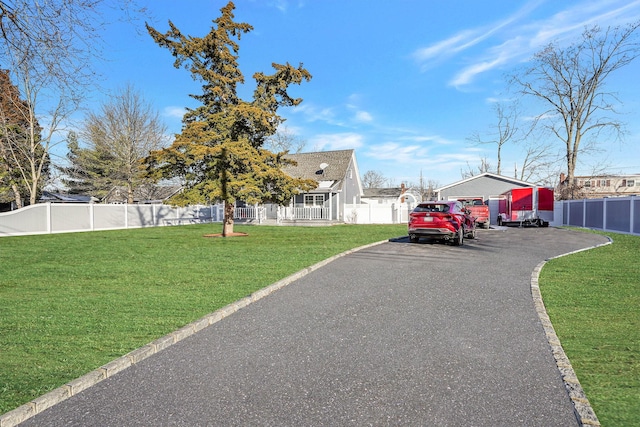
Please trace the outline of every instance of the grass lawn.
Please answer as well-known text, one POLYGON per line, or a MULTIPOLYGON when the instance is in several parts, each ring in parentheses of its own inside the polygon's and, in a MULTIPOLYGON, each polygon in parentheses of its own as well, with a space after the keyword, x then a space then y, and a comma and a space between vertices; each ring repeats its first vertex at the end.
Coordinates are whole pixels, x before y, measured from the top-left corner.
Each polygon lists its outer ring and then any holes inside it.
POLYGON ((405 235, 407 225, 342 225, 325 227, 236 226, 235 231, 248 233, 248 237, 204 238, 204 234, 220 232, 222 225, 214 224, 111 231, 0 238, 0 415, 182 326, 308 266, 349 249, 369 243, 405 235))
POLYGON ((640 237, 618 234, 602 233, 612 237, 614 244, 550 261, 541 270, 540 285, 544 303, 561 343, 602 426, 640 426, 640 258, 640 237))
MULTIPOLYGON (((353 247, 406 234, 406 225, 309 227, 236 226, 236 231, 249 232, 249 237, 221 238, 203 238, 203 234, 220 232, 219 224, 114 231, 0 238, 0 415, 124 354, 303 268, 353 247)), ((557 333, 603 426, 640 426, 640 330, 640 237, 612 234, 613 245, 549 261, 541 272, 540 283, 544 301, 557 333)))

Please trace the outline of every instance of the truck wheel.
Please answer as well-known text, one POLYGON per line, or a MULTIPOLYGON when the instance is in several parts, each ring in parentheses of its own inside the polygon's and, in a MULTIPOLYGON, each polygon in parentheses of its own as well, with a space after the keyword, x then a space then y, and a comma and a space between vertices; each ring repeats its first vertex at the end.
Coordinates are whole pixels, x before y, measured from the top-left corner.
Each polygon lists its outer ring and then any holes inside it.
POLYGON ((455 238, 452 243, 455 246, 459 246, 463 245, 464 237, 464 232, 463 227, 459 227, 458 231, 455 238))

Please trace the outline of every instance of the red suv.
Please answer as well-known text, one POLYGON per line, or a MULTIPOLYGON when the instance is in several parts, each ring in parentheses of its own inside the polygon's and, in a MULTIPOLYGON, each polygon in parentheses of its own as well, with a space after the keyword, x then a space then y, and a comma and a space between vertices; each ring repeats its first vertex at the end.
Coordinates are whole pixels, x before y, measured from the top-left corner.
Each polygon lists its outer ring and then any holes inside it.
POLYGON ((475 218, 469 215, 469 211, 465 209, 462 203, 458 201, 438 201, 434 202, 425 202, 418 204, 414 210, 410 213, 408 227, 408 233, 411 242, 417 242, 420 237, 443 240, 451 243, 457 246, 462 245, 465 237, 471 239, 475 238, 476 230, 475 218))

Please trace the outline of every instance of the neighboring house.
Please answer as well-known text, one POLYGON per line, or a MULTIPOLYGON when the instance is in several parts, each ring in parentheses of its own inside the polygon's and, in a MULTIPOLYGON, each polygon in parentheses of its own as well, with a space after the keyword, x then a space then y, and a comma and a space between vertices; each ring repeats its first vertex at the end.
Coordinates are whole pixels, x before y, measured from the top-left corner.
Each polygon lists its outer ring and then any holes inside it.
POLYGON ((361 198, 361 203, 372 204, 392 204, 397 202, 399 198, 403 191, 403 188, 399 187, 394 187, 392 188, 367 188, 363 189, 363 194, 361 198))
MULTIPOLYGON (((134 190, 134 203, 139 204, 146 204, 161 203, 182 190, 182 187, 177 185, 154 185, 153 184, 140 186, 134 190)), ((122 204, 127 203, 128 193, 127 188, 123 186, 116 186, 109 191, 106 196, 102 199, 102 203, 118 203, 122 204)))
MULTIPOLYGON (((283 171, 294 178, 312 179, 318 182, 318 188, 295 196, 288 207, 280 211, 282 219, 344 220, 344 204, 360 204, 363 191, 354 149, 343 150, 289 154, 285 158, 295 161, 297 165, 284 167, 283 171)), ((275 207, 271 206, 267 213, 267 218, 275 218, 274 211, 275 207)))
MULTIPOLYGON (((578 198, 598 198, 636 195, 640 194, 640 174, 632 174, 630 175, 610 175, 588 176, 575 176, 574 181, 580 193, 578 198)), ((567 185, 565 174, 560 174, 560 188, 567 185)))
POLYGON ((504 176, 491 173, 484 173, 439 188, 435 190, 437 200, 447 200, 468 197, 481 197, 486 200, 493 196, 499 195, 511 189, 516 188, 536 186, 536 184, 515 179, 504 176))
POLYGON ((48 203, 46 202, 55 203, 93 203, 99 200, 91 196, 77 194, 73 194, 57 193, 47 191, 43 191, 41 197, 40 195, 39 203, 48 203))
POLYGON ((364 188, 361 200, 362 204, 380 204, 391 205, 405 203, 407 200, 414 203, 414 204, 421 201, 418 193, 411 188, 407 188, 403 182, 400 187, 382 188, 364 188))

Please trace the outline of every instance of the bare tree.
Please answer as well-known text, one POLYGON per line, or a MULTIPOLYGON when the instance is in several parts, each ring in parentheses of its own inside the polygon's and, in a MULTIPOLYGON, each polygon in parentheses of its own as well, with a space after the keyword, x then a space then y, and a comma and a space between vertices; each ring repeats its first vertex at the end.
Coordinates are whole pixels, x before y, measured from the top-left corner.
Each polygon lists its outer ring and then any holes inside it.
POLYGON ((517 164, 514 173, 514 177, 522 181, 550 184, 553 180, 553 176, 556 176, 556 171, 557 157, 554 157, 552 153, 551 144, 529 144, 525 149, 524 157, 519 172, 517 164))
POLYGON ((492 131, 484 138, 477 131, 468 139, 473 142, 479 144, 492 144, 496 145, 497 151, 497 161, 496 172, 499 176, 502 172, 502 160, 501 156, 503 146, 510 142, 517 142, 518 138, 522 138, 518 124, 518 107, 515 102, 506 106, 501 103, 495 103, 493 107, 497 120, 497 124, 491 127, 492 131))
POLYGON ((31 186, 29 181, 24 179, 27 175, 27 171, 29 150, 28 137, 29 125, 26 119, 28 112, 25 102, 21 99, 18 88, 11 83, 8 71, 0 70, 0 198, 3 202, 14 201, 18 208, 23 207, 23 195, 28 192, 27 188, 31 186))
POLYGON ((587 149, 594 147, 595 139, 588 141, 584 138, 588 136, 596 137, 603 136, 605 131, 612 132, 615 139, 620 136, 622 124, 609 115, 616 112, 615 106, 619 101, 615 93, 604 91, 605 82, 611 73, 630 63, 640 55, 640 46, 637 40, 637 31, 640 26, 640 20, 623 27, 610 27, 604 30, 597 26, 585 29, 580 40, 565 48, 552 43, 535 55, 532 65, 520 75, 515 75, 513 80, 520 87, 523 94, 532 96, 542 101, 548 108, 536 118, 564 144, 567 173, 567 180, 569 187, 573 185, 579 154, 587 149))
POLYGON ((362 180, 364 188, 380 188, 388 181, 380 171, 369 170, 363 176, 362 180))
POLYGON ((480 158, 480 165, 477 166, 477 170, 473 167, 467 162, 467 169, 465 170, 461 169, 461 175, 462 179, 466 179, 470 178, 479 174, 487 173, 492 171, 492 167, 489 161, 486 157, 484 158, 480 158))
POLYGON ((418 183, 416 184, 409 183, 408 187, 416 189, 419 193, 420 197, 420 201, 435 200, 435 191, 440 185, 438 181, 430 179, 426 179, 423 174, 423 172, 421 169, 418 183))
POLYGON ((307 143, 292 132, 286 127, 279 128, 275 134, 267 139, 265 146, 267 149, 273 152, 281 152, 285 151, 293 153, 300 153, 304 148, 307 143))
MULTIPOLYGON (((94 71, 91 65, 100 52, 99 33, 101 26, 98 6, 106 0, 83 0, 43 1, 17 0, 12 2, 0 1, 0 62, 10 70, 10 76, 24 100, 27 139, 24 143, 26 155, 21 158, 22 163, 12 163, 11 168, 18 168, 27 189, 30 203, 35 204, 53 146, 64 141, 60 134, 70 116, 78 110, 81 101, 89 91, 88 86, 94 79, 94 71)), ((126 8, 132 0, 120 0, 115 3, 126 8)))
POLYGON ((92 165, 98 169, 114 183, 126 187, 128 203, 134 203, 134 190, 139 186, 149 182, 142 167, 141 161, 153 150, 158 150, 167 144, 166 128, 159 118, 159 114, 143 99, 142 95, 131 86, 127 85, 112 97, 111 101, 104 103, 98 113, 89 113, 80 136, 88 142, 89 150, 98 154, 92 158, 102 165, 92 165))

